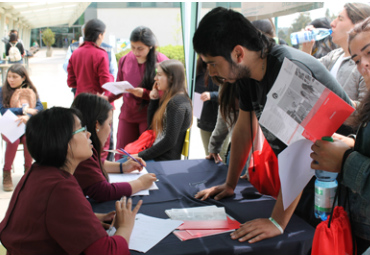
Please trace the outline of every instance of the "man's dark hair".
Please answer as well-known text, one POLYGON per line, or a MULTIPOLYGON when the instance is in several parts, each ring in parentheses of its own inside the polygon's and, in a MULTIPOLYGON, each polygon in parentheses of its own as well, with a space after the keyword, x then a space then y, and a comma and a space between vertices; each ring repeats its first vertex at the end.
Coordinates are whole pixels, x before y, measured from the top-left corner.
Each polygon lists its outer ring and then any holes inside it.
POLYGON ((193 37, 193 42, 194 50, 199 54, 211 56, 222 56, 229 62, 231 62, 231 53, 236 45, 240 45, 251 51, 261 51, 261 58, 265 58, 270 49, 274 44, 274 40, 267 37, 252 25, 250 21, 244 17, 241 13, 226 9, 222 7, 217 7, 212 10, 203 17, 193 37))

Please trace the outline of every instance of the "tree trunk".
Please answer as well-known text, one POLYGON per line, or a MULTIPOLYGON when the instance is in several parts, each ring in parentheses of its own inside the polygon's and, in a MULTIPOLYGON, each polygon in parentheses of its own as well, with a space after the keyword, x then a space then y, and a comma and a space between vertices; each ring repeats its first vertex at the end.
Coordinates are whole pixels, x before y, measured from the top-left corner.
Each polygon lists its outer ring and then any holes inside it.
POLYGON ((51 46, 47 46, 46 57, 51 57, 52 55, 52 47, 51 46))

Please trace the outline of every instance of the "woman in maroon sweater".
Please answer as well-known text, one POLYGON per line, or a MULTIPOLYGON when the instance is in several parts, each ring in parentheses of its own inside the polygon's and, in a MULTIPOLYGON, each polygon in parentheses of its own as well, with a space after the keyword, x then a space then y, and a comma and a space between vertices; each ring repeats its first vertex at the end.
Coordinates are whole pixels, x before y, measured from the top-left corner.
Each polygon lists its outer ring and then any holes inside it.
MULTIPOLYGON (((74 175, 83 190, 84 194, 99 202, 119 199, 123 196, 129 196, 141 190, 149 188, 156 179, 155 174, 145 174, 136 180, 129 182, 115 183, 109 184, 108 173, 127 173, 136 170, 142 170, 142 166, 133 160, 129 160, 124 163, 113 162, 107 161, 101 162, 100 157, 104 143, 109 135, 111 130, 110 126, 112 122, 112 107, 106 99, 92 94, 82 93, 77 96, 71 106, 78 109, 81 112, 83 117, 82 122, 87 126, 87 130, 91 133, 91 138, 93 146, 93 155, 88 159, 80 163, 76 170, 74 175)), ((145 167, 146 163, 140 158, 137 158, 145 167)))
POLYGON ((28 149, 35 162, 30 169, 21 179, 14 192, 4 219, 0 224, 0 240, 7 250, 7 254, 13 255, 22 254, 52 254, 56 255, 73 254, 129 254, 128 245, 136 216, 142 201, 131 211, 132 201, 130 198, 126 204, 126 198, 116 202, 115 223, 117 230, 113 237, 109 237, 100 222, 112 220, 114 213, 94 215, 91 206, 85 198, 73 174, 78 164, 92 155, 92 146, 89 132, 81 126, 78 110, 55 107, 39 113, 31 117, 27 124, 26 131, 28 149))

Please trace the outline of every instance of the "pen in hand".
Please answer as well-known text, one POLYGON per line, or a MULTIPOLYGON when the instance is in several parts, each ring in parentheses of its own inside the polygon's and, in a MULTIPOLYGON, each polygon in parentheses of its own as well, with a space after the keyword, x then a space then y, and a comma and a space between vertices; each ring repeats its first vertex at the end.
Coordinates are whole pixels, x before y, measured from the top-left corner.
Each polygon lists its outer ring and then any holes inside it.
POLYGON ((129 154, 128 152, 121 148, 121 149, 118 150, 122 152, 125 154, 133 160, 138 163, 143 167, 145 166, 139 161, 129 154))

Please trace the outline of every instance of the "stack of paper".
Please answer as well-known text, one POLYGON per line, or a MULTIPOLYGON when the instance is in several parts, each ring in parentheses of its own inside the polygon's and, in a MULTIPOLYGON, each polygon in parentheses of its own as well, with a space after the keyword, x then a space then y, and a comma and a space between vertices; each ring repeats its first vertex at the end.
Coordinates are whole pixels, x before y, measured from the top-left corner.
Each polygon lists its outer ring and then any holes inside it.
MULTIPOLYGON (((109 174, 109 177, 110 183, 125 182, 129 182, 137 179, 143 175, 148 173, 147 169, 144 167, 140 172, 137 170, 134 171, 130 173, 118 174, 109 174)), ((158 186, 153 182, 152 186, 148 189, 144 190, 142 190, 136 193, 131 195, 131 196, 144 195, 149 195, 149 190, 158 190, 158 186)))
POLYGON ((226 215, 224 207, 220 208, 214 206, 203 206, 205 207, 200 207, 177 209, 165 210, 166 214, 172 219, 182 220, 185 222, 177 228, 178 230, 173 233, 182 241, 188 240, 196 238, 214 235, 222 233, 234 231, 236 229, 240 227, 240 223, 226 215))
MULTIPOLYGON (((135 250, 141 252, 146 252, 153 247, 164 238, 169 234, 177 227, 183 223, 182 221, 158 218, 145 215, 140 213, 136 215, 135 222, 132 233, 130 238, 129 247, 130 250, 135 250)), ((109 234, 111 237, 116 232, 116 228, 112 228, 112 230, 109 234)))
POLYGON ((135 88, 127 81, 121 81, 119 82, 111 82, 105 83, 102 87, 107 90, 116 95, 123 93, 127 93, 127 89, 135 88))

